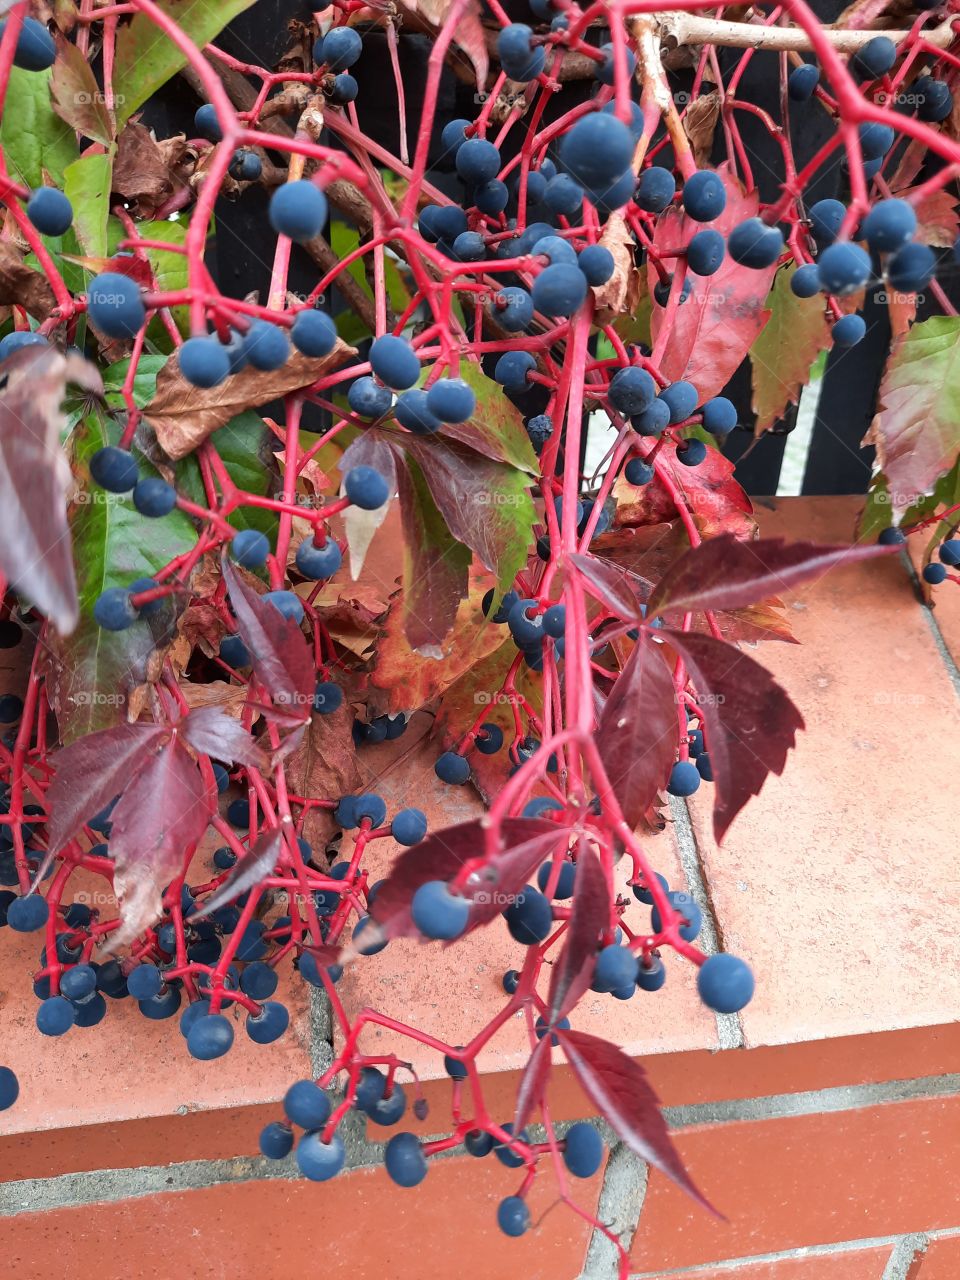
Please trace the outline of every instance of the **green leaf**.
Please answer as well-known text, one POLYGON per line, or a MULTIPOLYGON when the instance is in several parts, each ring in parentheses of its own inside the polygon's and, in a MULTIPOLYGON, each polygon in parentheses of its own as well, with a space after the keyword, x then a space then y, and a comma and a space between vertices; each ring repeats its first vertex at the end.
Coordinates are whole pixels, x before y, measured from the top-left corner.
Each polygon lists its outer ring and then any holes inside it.
MULTIPOLYGON (((270 492, 276 477, 267 447, 268 431, 261 417, 250 409, 239 414, 208 437, 236 486, 249 493, 264 497, 270 492)), ((276 512, 256 507, 244 507, 233 512, 228 521, 237 530, 252 528, 266 533, 274 545, 278 518, 276 512)), ((198 463, 193 454, 176 463, 176 486, 188 499, 206 506, 207 500, 198 463)))
POLYGON ((64 171, 64 192, 72 204, 74 213, 73 228, 83 255, 93 257, 107 256, 107 228, 111 186, 113 151, 112 147, 107 154, 87 154, 69 164, 64 171))
POLYGON ((954 466, 960 451, 960 317, 934 317, 914 325, 890 355, 878 396, 879 409, 865 441, 877 447, 877 469, 883 472, 888 487, 892 512, 898 517, 924 495, 933 493, 937 480, 954 466))
POLYGON ((398 470, 398 476, 404 535, 403 588, 404 632, 412 649, 427 656, 443 657, 442 643, 453 627, 461 601, 468 596, 468 578, 471 556, 469 549, 454 538, 433 499, 420 466, 408 456, 398 470))
MULTIPOLYGON (((166 292, 180 291, 188 285, 188 264, 185 254, 150 248, 145 251, 160 290, 166 292)), ((143 240, 159 241, 180 247, 184 246, 188 229, 187 220, 152 220, 139 223, 137 227, 138 234, 143 240)), ((166 328, 158 317, 153 317, 147 331, 148 343, 168 353, 172 348, 166 328)), ((111 218, 108 228, 108 254, 112 257, 118 250, 119 243, 128 236, 118 219, 111 218)), ((188 306, 171 308, 171 313, 181 333, 188 337, 190 330, 188 306)))
MULTIPOLYGON (((124 720, 128 694, 137 685, 151 678, 155 652, 170 636, 175 611, 169 604, 152 620, 140 620, 122 633, 101 630, 91 617, 94 603, 103 590, 153 575, 196 544, 197 533, 189 519, 176 509, 161 519, 147 519, 137 512, 130 497, 107 493, 89 480, 89 459, 96 450, 119 439, 117 428, 99 408, 86 416, 72 438, 72 460, 81 495, 70 513, 81 613, 80 624, 68 638, 56 638, 52 659, 52 692, 62 737, 66 742, 124 720)), ((140 459, 141 476, 157 474, 145 459, 140 459)))
MULTIPOLYGON (((394 259, 389 253, 384 253, 384 276, 387 294, 391 308, 401 314, 409 304, 410 295, 394 259)), ((360 246, 359 229, 341 219, 333 219, 330 225, 330 244, 341 261, 360 246)), ((373 294, 366 273, 364 260, 358 257, 347 268, 348 272, 370 298, 373 294)), ((345 341, 352 340, 341 334, 345 341)))
POLYGON ((755 432, 761 435, 783 417, 789 404, 797 404, 802 387, 810 381, 811 369, 818 356, 831 345, 832 340, 822 297, 798 298, 789 287, 796 267, 791 263, 779 271, 764 305, 770 312, 770 317, 750 348, 753 411, 756 415, 755 432))
MULTIPOLYGON (((117 122, 121 127, 136 110, 187 63, 187 58, 147 15, 138 12, 129 25, 121 28, 117 40, 113 85, 117 106, 117 122)), ((254 0, 222 0, 214 5, 205 0, 157 0, 158 6, 199 49, 214 40, 232 19, 251 6, 254 0)))
POLYGON ((47 171, 55 184, 61 187, 65 168, 79 156, 74 132, 53 110, 50 92, 52 71, 32 72, 14 67, 11 72, 6 99, 6 109, 0 122, 0 138, 8 171, 12 177, 33 189, 44 184, 43 171, 47 171))
POLYGON ((438 434, 450 439, 458 440, 490 459, 501 461, 534 476, 539 474, 538 461, 523 424, 522 415, 507 397, 501 386, 485 375, 477 364, 463 360, 458 374, 475 392, 478 407, 470 420, 461 424, 443 424, 438 434))
MULTIPOLYGON (((138 363, 132 390, 134 402, 138 408, 142 408, 154 397, 157 377, 161 368, 167 363, 167 357, 162 355, 142 355, 138 363)), ((123 408, 122 389, 129 367, 129 359, 124 359, 111 365, 105 370, 103 375, 106 401, 113 407, 123 408)))

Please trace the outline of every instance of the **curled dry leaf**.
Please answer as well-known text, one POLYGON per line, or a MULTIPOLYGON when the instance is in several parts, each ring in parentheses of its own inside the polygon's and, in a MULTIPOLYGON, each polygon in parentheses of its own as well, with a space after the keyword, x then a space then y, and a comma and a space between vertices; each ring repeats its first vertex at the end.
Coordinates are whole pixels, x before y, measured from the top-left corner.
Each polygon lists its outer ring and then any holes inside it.
POLYGON ((0 568, 12 586, 22 592, 64 635, 75 629, 79 616, 78 596, 65 501, 72 485, 72 472, 59 442, 66 424, 61 405, 68 380, 92 395, 102 395, 102 381, 95 367, 78 355, 65 355, 51 347, 35 345, 19 350, 0 365, 0 544, 0 568))
POLYGON ((144 415, 153 427, 160 444, 170 458, 176 460, 189 454, 213 432, 245 409, 262 405, 309 386, 357 352, 339 339, 330 355, 320 359, 310 358, 294 351, 279 369, 269 372, 259 371, 249 365, 214 388, 198 389, 187 382, 180 373, 176 357, 171 357, 160 371, 154 397, 144 409, 144 415))
POLYGON ((108 147, 115 136, 116 127, 112 112, 106 105, 105 96, 99 86, 90 63, 82 51, 58 31, 55 36, 57 51, 50 82, 51 103, 58 116, 79 133, 108 147))
POLYGON ((598 315, 598 323, 608 323, 618 315, 633 315, 638 308, 643 288, 642 276, 636 261, 635 250, 636 246, 622 213, 613 213, 608 219, 599 243, 611 252, 615 265, 613 274, 606 283, 594 289, 594 293, 598 315))
MULTIPOLYGON (((455 43, 468 55, 475 69, 477 86, 481 91, 485 88, 489 67, 489 60, 480 13, 480 5, 477 0, 469 0, 459 17, 454 35, 455 43)), ((419 15, 435 28, 439 29, 444 22, 452 6, 452 0, 400 0, 401 7, 409 12, 419 15)))
POLYGON ((112 192, 137 207, 141 217, 148 218, 185 183, 176 168, 186 148, 184 135, 168 140, 162 149, 150 131, 140 123, 128 123, 119 136, 112 174, 112 192))
POLYGON ((38 321, 45 320, 56 303, 52 289, 42 273, 26 265, 21 252, 12 242, 0 242, 0 306, 17 305, 25 310, 38 321))
POLYGON ((701 95, 689 104, 682 118, 683 129, 689 141, 697 167, 701 168, 708 162, 711 154, 714 134, 720 111, 720 95, 715 89, 701 95))

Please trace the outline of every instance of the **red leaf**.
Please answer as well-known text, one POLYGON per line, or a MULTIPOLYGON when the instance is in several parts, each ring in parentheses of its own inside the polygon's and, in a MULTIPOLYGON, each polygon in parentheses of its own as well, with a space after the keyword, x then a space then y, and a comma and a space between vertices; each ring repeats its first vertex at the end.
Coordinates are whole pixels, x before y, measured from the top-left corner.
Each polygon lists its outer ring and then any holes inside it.
POLYGON ((519 1135, 533 1111, 543 1100, 551 1067, 551 1058, 552 1036, 546 1033, 534 1048, 523 1072, 518 1088, 515 1114, 513 1124, 513 1132, 519 1135))
POLYGON ((579 843, 573 904, 563 949, 551 972, 548 1002, 551 1024, 563 1017, 574 1007, 591 982, 596 961, 598 941, 602 932, 610 923, 610 896, 608 883, 594 849, 584 838, 579 843))
MULTIPOLYGON (((371 913, 386 937, 419 936, 410 913, 413 896, 421 885, 432 880, 450 881, 467 861, 484 856, 486 828, 480 820, 447 828, 429 836, 419 844, 401 853, 377 893, 371 913)), ((474 878, 467 891, 473 900, 468 930, 500 914, 507 904, 495 900, 522 888, 530 874, 547 858, 560 840, 566 838, 566 829, 540 819, 510 818, 501 823, 501 848, 474 878)))
POLYGON ((173 738, 132 778, 111 816, 110 852, 115 861, 115 885, 123 923, 110 941, 111 951, 123 947, 161 914, 161 891, 182 868, 206 828, 214 810, 213 799, 206 791, 198 766, 179 742, 173 738))
POLYGON ((679 1154, 671 1139, 662 1115, 658 1098, 650 1084, 643 1068, 614 1045, 586 1033, 569 1030, 556 1033, 573 1070, 587 1095, 623 1141, 644 1160, 665 1173, 693 1198, 717 1217, 723 1218, 697 1188, 684 1168, 679 1154))
POLYGON ((238 576, 224 552, 222 559, 222 568, 231 604, 237 619, 237 629, 250 655, 254 673, 274 701, 282 706, 293 707, 300 721, 306 722, 310 716, 315 679, 315 670, 310 651, 297 623, 285 617, 270 602, 264 602, 258 594, 238 576))
POLYGON ((212 757, 217 760, 266 769, 270 762, 269 756, 235 718, 216 705, 195 708, 177 727, 184 739, 198 752, 212 757))
POLYGON ((398 469, 399 491, 404 533, 404 569, 403 592, 404 632, 412 650, 439 658, 443 656, 442 643, 454 625, 461 601, 468 596, 468 574, 471 558, 469 549, 454 539, 430 495, 420 468, 412 458, 403 460, 398 469))
POLYGON ((690 549, 675 562, 654 589, 648 603, 648 619, 661 614, 668 608, 677 612, 740 608, 789 590, 804 582, 821 576, 831 569, 844 564, 896 552, 898 548, 875 545, 822 545, 806 542, 789 542, 780 538, 741 541, 730 535, 721 535, 690 549))
POLYGON ((3 363, 0 384, 0 572, 66 636, 77 626, 79 609, 71 540, 65 508, 72 475, 59 441, 67 423, 60 408, 68 378, 89 393, 102 394, 102 383, 95 367, 77 355, 65 356, 54 347, 35 345, 18 350, 3 363))
POLYGON ((586 589, 612 613, 623 620, 638 620, 642 617, 638 602, 639 584, 634 576, 619 566, 596 556, 576 553, 568 557, 585 581, 586 589))
POLYGON ((660 633, 685 662, 699 698, 699 707, 705 720, 707 747, 715 780, 714 835, 719 844, 736 815, 752 797, 760 792, 768 773, 782 774, 788 750, 795 745, 796 732, 804 727, 804 720, 793 702, 764 667, 734 647, 704 634, 665 630, 660 633))
POLYGON ((629 825, 635 827, 654 802, 675 760, 679 736, 679 725, 674 686, 669 670, 647 632, 643 631, 607 700, 595 736, 599 752, 615 795, 629 825))
MULTIPOLYGON (((716 448, 708 447, 703 461, 693 469, 677 461, 675 442, 666 441, 661 444, 657 457, 657 472, 651 482, 638 489, 625 483, 622 474, 615 483, 614 494, 618 502, 616 519, 619 526, 668 524, 676 520, 677 500, 686 508, 701 535, 706 538, 722 533, 732 533, 742 537, 752 536, 757 531, 751 501, 734 477, 735 464, 716 448)), ((594 550, 601 551, 603 544, 599 538, 594 550)))
POLYGON ((86 821, 103 809, 127 787, 169 730, 162 726, 138 724, 122 724, 117 727, 86 735, 58 752, 54 758, 56 774, 47 794, 49 817, 46 829, 49 855, 57 853, 86 821))
MULTIPOLYGON (((721 392, 741 363, 771 314, 764 305, 777 269, 777 263, 758 270, 739 265, 727 255, 718 271, 710 277, 686 276, 692 287, 687 301, 673 310, 671 333, 660 366, 663 375, 673 381, 684 379, 693 383, 699 394, 699 404, 721 392)), ((756 191, 745 194, 725 164, 717 170, 726 190, 727 200, 724 212, 709 225, 726 237, 735 225, 757 214, 760 200, 756 191)), ((678 206, 671 206, 658 220, 653 243, 658 253, 670 255, 685 248, 701 225, 684 215, 678 206)), ((664 307, 654 306, 651 321, 652 337, 655 345, 666 314, 664 307)), ((647 270, 651 294, 659 279, 651 262, 647 270)))
POLYGON ((201 908, 190 919, 197 919, 206 916, 233 901, 247 890, 257 884, 277 867, 282 860, 283 842, 281 828, 276 827, 261 832, 256 841, 234 865, 227 878, 214 895, 203 903, 201 908))

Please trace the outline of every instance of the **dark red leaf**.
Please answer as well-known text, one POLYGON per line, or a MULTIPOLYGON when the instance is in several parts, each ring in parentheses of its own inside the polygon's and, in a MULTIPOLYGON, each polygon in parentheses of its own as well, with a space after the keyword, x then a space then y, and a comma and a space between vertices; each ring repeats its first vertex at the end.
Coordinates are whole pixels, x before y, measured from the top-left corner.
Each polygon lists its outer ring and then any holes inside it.
POLYGON ((442 643, 454 625, 461 601, 468 596, 468 574, 471 558, 469 549, 453 537, 434 503, 418 464, 411 458, 402 460, 397 470, 404 535, 404 568, 403 591, 404 632, 411 648, 428 656, 443 658, 442 643))
POLYGON ((221 761, 250 766, 260 769, 267 769, 271 759, 241 724, 221 707, 210 705, 194 709, 178 726, 178 730, 193 749, 221 761))
POLYGON ((310 717, 315 679, 315 670, 309 648, 297 623, 283 615, 240 578, 224 552, 222 566, 230 600, 237 620, 237 629, 250 655, 254 673, 275 703, 293 710, 299 721, 306 722, 310 717))
POLYGON ((738 812, 760 791, 768 773, 782 774, 788 750, 795 745, 796 732, 804 727, 804 720, 795 705, 766 669, 736 648, 707 635, 666 630, 660 633, 684 661, 699 697, 699 706, 705 721, 707 747, 715 780, 714 832, 719 843, 738 812))
POLYGON ((112 951, 123 947, 160 916, 162 889, 181 871, 203 833, 215 809, 214 798, 206 790, 197 764, 176 739, 171 740, 136 772, 113 812, 110 851, 116 866, 114 882, 123 923, 110 941, 112 951))
POLYGON ((833 568, 876 556, 897 553, 897 548, 877 545, 822 545, 806 542, 791 542, 778 538, 743 541, 729 535, 721 535, 690 549, 676 561, 656 586, 648 603, 648 618, 670 609, 677 612, 741 608, 791 589, 803 582, 820 577, 833 568))
POLYGON ((339 460, 338 467, 344 474, 353 468, 361 465, 368 466, 380 473, 386 481, 391 494, 395 491, 397 484, 397 472, 395 455, 390 439, 380 431, 375 428, 362 431, 349 445, 339 460))
POLYGON ((546 1033, 532 1050, 518 1087, 515 1114, 513 1124, 513 1132, 519 1134, 534 1110, 543 1100, 551 1068, 551 1058, 552 1036, 546 1033))
POLYGON ((50 855, 59 851, 84 823, 103 809, 128 786, 169 730, 162 726, 139 724, 123 724, 113 728, 86 735, 58 752, 53 759, 57 771, 46 795, 49 815, 46 829, 50 855))
POLYGON ((598 943, 601 933, 610 924, 610 894, 607 880, 593 847, 582 837, 579 842, 574 897, 563 949, 551 972, 548 1001, 551 1024, 565 1016, 576 1004, 591 983, 596 960, 598 943))
POLYGON ((622 1140, 645 1161, 664 1172, 695 1200, 717 1217, 723 1217, 700 1192, 689 1176, 671 1139, 660 1109, 659 1099, 650 1084, 643 1068, 616 1046, 589 1034, 570 1030, 556 1033, 573 1070, 585 1092, 622 1140))
POLYGON ((68 379, 89 393, 101 394, 103 385, 95 367, 78 355, 65 356, 54 347, 35 345, 20 349, 2 363, 0 390, 0 573, 65 635, 73 631, 79 618, 78 596, 66 507, 72 481, 70 469, 59 442, 67 423, 61 408, 68 379))
POLYGON ((656 645, 647 631, 642 632, 605 704, 596 733, 596 742, 612 788, 628 824, 634 828, 654 802, 675 760, 679 737, 679 723, 672 677, 656 645))
MULTIPOLYGON (((428 836, 424 841, 400 854, 379 890, 370 913, 386 937, 419 936, 410 913, 413 896, 421 885, 432 880, 450 881, 467 861, 484 856, 486 829, 482 821, 472 821, 447 828, 428 836)), ((507 904, 498 900, 501 896, 513 894, 526 883, 528 877, 566 836, 566 829, 540 819, 510 818, 501 823, 501 848, 473 878, 467 892, 473 900, 469 925, 471 929, 501 913, 507 904)))
MULTIPOLYGON (((723 533, 731 533, 741 537, 752 537, 757 528, 750 499, 735 478, 735 464, 716 448, 708 447, 704 459, 693 469, 678 461, 676 443, 665 439, 658 448, 655 479, 638 489, 627 485, 621 476, 615 484, 614 493, 618 500, 617 521, 619 526, 654 525, 673 522, 680 502, 704 539, 723 533)), ((599 539, 592 550, 605 555, 603 541, 599 539)))
POLYGON ((576 553, 568 557, 585 581, 586 589, 612 613, 623 620, 639 620, 641 616, 638 598, 640 584, 634 576, 620 566, 595 556, 576 553))
POLYGON ((203 903, 190 919, 199 919, 227 905, 275 870, 282 859, 283 846, 282 831, 278 826, 261 832, 256 841, 234 865, 227 878, 214 895, 203 903))

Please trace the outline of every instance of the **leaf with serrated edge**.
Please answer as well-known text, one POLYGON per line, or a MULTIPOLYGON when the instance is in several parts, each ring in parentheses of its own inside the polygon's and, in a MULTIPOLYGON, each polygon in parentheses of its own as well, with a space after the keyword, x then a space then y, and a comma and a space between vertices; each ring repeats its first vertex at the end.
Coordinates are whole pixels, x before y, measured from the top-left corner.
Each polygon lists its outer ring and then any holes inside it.
POLYGON ((50 89, 53 108, 63 121, 78 133, 108 146, 116 135, 112 116, 89 61, 79 48, 57 31, 55 35, 56 47, 56 60, 52 69, 50 89))
POLYGON ((937 316, 915 325, 890 355, 879 390, 878 411, 863 443, 876 446, 875 471, 883 472, 889 488, 892 514, 896 520, 917 500, 932 491, 939 477, 951 468, 960 450, 960 317, 937 316))
POLYGON ((654 589, 648 602, 648 620, 669 609, 676 612, 733 609, 748 606, 794 588, 804 582, 819 578, 831 569, 896 552, 896 548, 873 545, 824 545, 773 538, 744 541, 728 535, 721 535, 690 549, 675 562, 654 589))
POLYGON ((286 617, 269 602, 264 602, 258 594, 241 579, 224 552, 221 563, 230 601, 237 619, 237 629, 250 655, 255 675, 278 706, 292 707, 300 720, 309 720, 314 686, 314 669, 312 657, 302 632, 294 620, 286 617))
POLYGON ((660 1109, 660 1104, 643 1068, 614 1045, 589 1034, 570 1030, 556 1033, 573 1070, 584 1091, 626 1145, 644 1160, 665 1173, 702 1206, 718 1217, 722 1217, 697 1188, 689 1176, 671 1139, 660 1109))
POLYGON ((404 633, 412 649, 427 656, 443 659, 442 643, 454 626, 461 601, 468 595, 468 577, 471 557, 469 549, 452 537, 432 499, 420 468, 412 458, 407 458, 398 468, 399 490, 404 532, 404 566, 403 587, 404 633))
POLYGON ((48 819, 46 830, 49 852, 55 855, 80 827, 117 797, 148 756, 154 752, 168 730, 162 726, 139 724, 125 724, 82 737, 58 752, 53 759, 56 773, 47 793, 48 819))
POLYGON ((550 1025, 564 1016, 574 1007, 592 981, 601 933, 610 923, 610 889, 596 853, 585 838, 579 840, 576 868, 575 891, 563 949, 551 972, 548 1001, 550 1025))
POLYGON ((706 740, 715 781, 714 834, 719 844, 738 812, 759 793, 769 773, 782 774, 788 752, 795 744, 797 732, 805 727, 803 718, 791 699, 763 666, 732 646, 706 635, 664 629, 659 633, 684 661, 696 690, 706 729, 706 740))
POLYGON ((185 740, 195 751, 221 761, 253 767, 263 770, 269 767, 269 756, 235 718, 226 713, 220 706, 210 705, 196 708, 177 726, 185 740))
POLYGON ((797 403, 803 386, 809 381, 811 367, 821 352, 832 347, 832 338, 822 295, 799 299, 789 286, 796 268, 794 264, 789 264, 777 273, 766 304, 770 312, 770 318, 750 348, 753 411, 756 415, 755 434, 759 436, 783 417, 788 405, 797 403))
POLYGON ((272 873, 282 860, 283 840, 281 828, 277 827, 261 832, 256 841, 232 867, 227 878, 214 895, 203 903, 191 917, 192 921, 208 916, 231 902, 272 873))
POLYGON ((175 738, 145 763, 128 783, 111 817, 110 853, 115 862, 115 884, 122 924, 110 941, 111 950, 118 951, 158 918, 161 910, 161 891, 182 868, 205 830, 214 809, 213 797, 206 792, 197 764, 175 738))
POLYGON ((596 734, 596 743, 613 791, 629 825, 634 828, 655 801, 675 760, 679 736, 679 725, 673 681, 658 648, 644 629, 604 705, 596 734))

